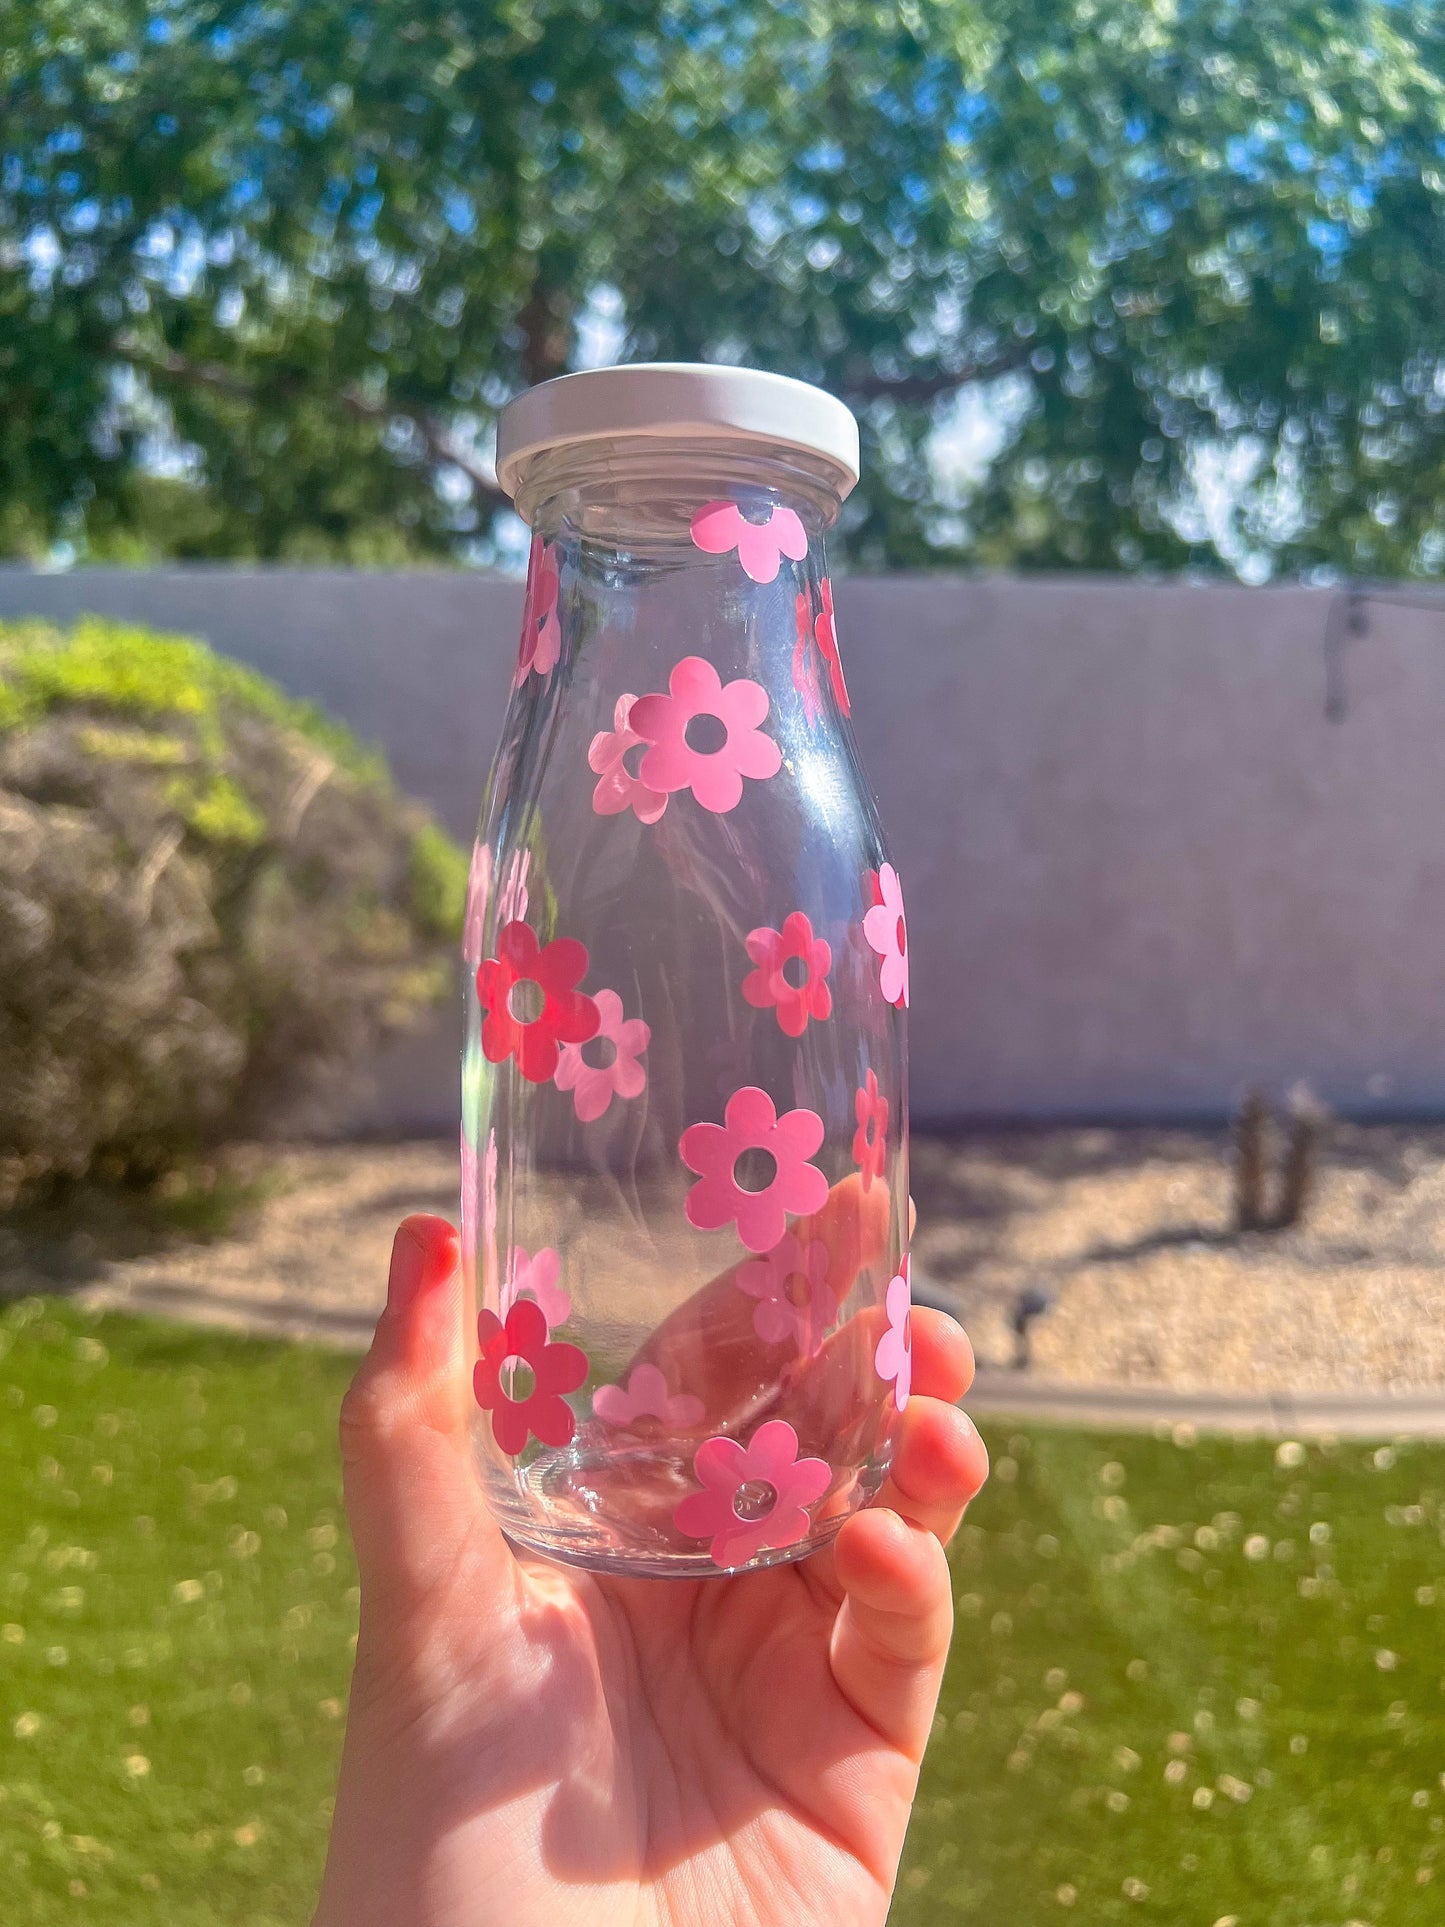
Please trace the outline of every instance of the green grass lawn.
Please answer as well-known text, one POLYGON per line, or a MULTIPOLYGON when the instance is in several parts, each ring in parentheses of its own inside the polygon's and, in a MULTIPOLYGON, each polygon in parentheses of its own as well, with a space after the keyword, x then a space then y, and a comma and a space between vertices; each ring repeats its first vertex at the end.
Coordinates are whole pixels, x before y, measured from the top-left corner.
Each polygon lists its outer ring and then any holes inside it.
MULTIPOLYGON (((1422 1927, 1444 1916, 1445 1805, 1445 1449, 1421 1446, 1274 1446, 990 1427, 997 1476, 962 1534, 954 1561, 960 1630, 894 1911, 895 1923, 1155 1922, 1174 1927, 1422 1927)), ((350 1363, 320 1352, 78 1312, 55 1301, 13 1307, 0 1318, 0 1921, 291 1927, 307 1918, 324 1848, 356 1611, 355 1574, 339 1508, 333 1417, 350 1363)))

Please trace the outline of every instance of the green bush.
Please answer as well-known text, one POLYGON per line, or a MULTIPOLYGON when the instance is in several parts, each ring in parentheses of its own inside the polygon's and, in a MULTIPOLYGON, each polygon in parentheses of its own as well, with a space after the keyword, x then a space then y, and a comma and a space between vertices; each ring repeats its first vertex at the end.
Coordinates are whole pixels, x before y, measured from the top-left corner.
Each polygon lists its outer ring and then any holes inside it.
POLYGON ((0 624, 0 1202, 80 1176, 144 1182, 223 1140, 314 1125, 347 1087, 351 1065, 385 1035, 406 1028, 448 988, 465 887, 464 858, 421 809, 397 794, 381 759, 319 713, 197 642, 87 617, 66 634, 43 622, 0 624))

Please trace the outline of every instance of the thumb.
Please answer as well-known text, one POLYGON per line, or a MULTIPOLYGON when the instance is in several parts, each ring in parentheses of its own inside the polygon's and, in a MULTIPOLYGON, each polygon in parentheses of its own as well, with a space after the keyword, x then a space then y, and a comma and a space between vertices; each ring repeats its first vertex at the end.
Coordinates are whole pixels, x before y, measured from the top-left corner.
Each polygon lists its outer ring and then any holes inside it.
POLYGON ((393 1244, 386 1305, 378 1321, 370 1349, 341 1405, 340 1440, 346 1502, 361 1575, 363 1615, 413 1610, 455 1573, 464 1554, 509 1557, 500 1533, 486 1512, 469 1458, 467 1435, 467 1380, 463 1341, 462 1282, 457 1234, 449 1222, 419 1214, 402 1221, 393 1244))

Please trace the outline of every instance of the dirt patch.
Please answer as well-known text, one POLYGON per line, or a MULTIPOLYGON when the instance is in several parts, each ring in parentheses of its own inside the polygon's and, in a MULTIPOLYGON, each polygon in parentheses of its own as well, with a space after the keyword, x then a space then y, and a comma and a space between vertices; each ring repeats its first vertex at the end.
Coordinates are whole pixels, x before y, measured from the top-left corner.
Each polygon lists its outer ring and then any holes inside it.
MULTIPOLYGON (((1228 1142, 1222 1133, 1163 1130, 1056 1129, 913 1140, 913 1186, 920 1210, 914 1274, 926 1294, 947 1301, 967 1323, 983 1365, 1008 1368, 1016 1356, 1015 1314, 1028 1293, 1043 1308, 1028 1324, 1028 1372, 1042 1380, 1247 1392, 1406 1391, 1445 1386, 1445 1127, 1335 1128, 1306 1221, 1288 1232, 1234 1232, 1228 1142)), ((10 1227, 0 1233, 0 1289, 68 1288, 92 1303, 354 1343, 363 1341, 382 1300, 394 1224, 411 1210, 456 1215, 456 1149, 441 1142, 292 1148, 268 1155, 275 1181, 270 1197, 231 1238, 140 1252, 109 1250, 92 1227, 74 1234, 78 1250, 52 1238, 43 1250, 10 1227)))

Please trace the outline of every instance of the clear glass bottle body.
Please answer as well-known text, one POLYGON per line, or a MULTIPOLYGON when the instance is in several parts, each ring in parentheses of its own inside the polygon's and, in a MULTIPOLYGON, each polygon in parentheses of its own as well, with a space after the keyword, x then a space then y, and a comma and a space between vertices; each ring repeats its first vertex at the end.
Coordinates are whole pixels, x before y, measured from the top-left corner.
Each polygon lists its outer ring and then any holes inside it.
POLYGON ((697 1577, 805 1556, 876 1492, 886 1475, 911 1364, 907 1293, 906 934, 898 885, 851 735, 822 540, 837 501, 797 455, 767 447, 696 449, 644 436, 554 452, 527 481, 534 540, 517 675, 479 826, 467 912, 462 1221, 475 1457, 491 1506, 518 1545, 587 1567, 697 1577))

